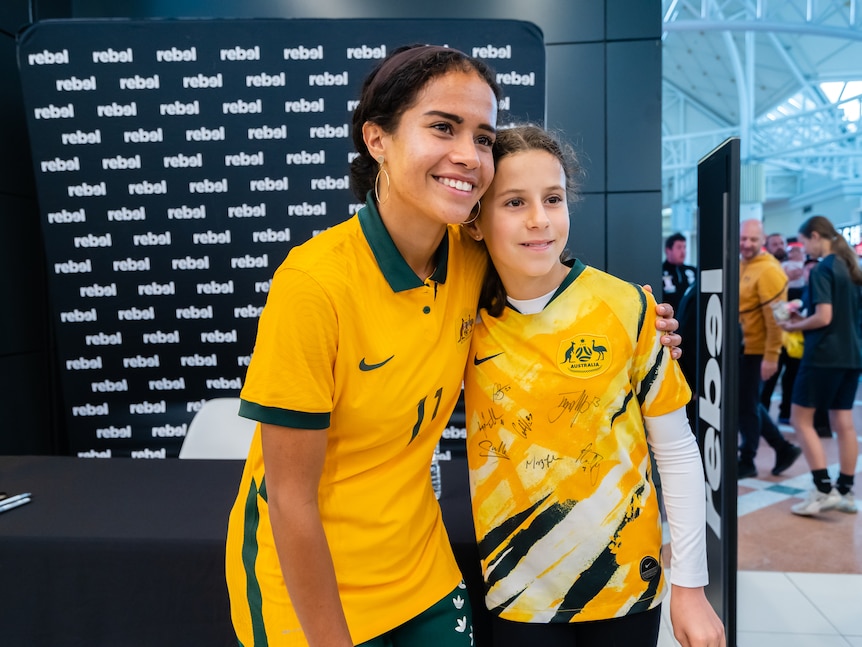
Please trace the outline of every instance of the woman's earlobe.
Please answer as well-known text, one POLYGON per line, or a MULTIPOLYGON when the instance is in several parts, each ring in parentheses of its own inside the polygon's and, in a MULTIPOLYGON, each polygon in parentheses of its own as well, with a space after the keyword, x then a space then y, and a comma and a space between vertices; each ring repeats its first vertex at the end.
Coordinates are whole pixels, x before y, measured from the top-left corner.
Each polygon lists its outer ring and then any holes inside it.
POLYGON ((365 144, 370 156, 376 160, 384 154, 382 142, 383 132, 379 125, 373 122, 368 121, 363 124, 362 131, 365 144))
POLYGON ((474 221, 469 223, 462 223, 461 226, 464 231, 466 231, 469 236, 478 242, 480 242, 484 239, 480 230, 474 221))

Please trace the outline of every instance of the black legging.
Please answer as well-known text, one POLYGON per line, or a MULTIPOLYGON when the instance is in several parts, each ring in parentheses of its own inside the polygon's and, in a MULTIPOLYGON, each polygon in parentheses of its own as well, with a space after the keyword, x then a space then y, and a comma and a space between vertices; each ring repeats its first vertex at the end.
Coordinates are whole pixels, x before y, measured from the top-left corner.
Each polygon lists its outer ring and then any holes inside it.
POLYGON ((760 393, 762 382, 760 375, 760 369, 763 355, 740 355, 738 383, 739 389, 738 407, 739 429, 741 437, 740 452, 740 461, 753 464, 761 436, 776 452, 789 444, 777 428, 760 401, 760 393))
POLYGON ((653 647, 657 645, 661 619, 661 605, 653 609, 614 619, 575 623, 555 623, 541 624, 512 622, 496 618, 492 620, 493 634, 492 647, 522 647, 529 646, 552 647, 653 647))
POLYGON ((780 376, 781 386, 781 401, 778 411, 778 418, 790 418, 791 395, 795 378, 801 359, 791 357, 787 354, 786 349, 782 347, 777 371, 770 379, 763 383, 761 394, 761 402, 768 412, 770 409, 772 396, 780 376))

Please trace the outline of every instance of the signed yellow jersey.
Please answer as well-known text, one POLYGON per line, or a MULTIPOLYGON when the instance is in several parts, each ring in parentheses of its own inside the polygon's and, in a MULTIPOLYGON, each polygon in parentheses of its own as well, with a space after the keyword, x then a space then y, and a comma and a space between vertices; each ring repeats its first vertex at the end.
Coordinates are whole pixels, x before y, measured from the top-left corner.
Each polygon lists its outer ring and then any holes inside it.
POLYGON ((506 620, 537 623, 586 621, 619 617, 658 605, 665 588, 661 557, 661 522, 642 417, 660 416, 683 407, 692 396, 679 368, 661 344, 655 326, 655 300, 638 287, 576 261, 567 278, 541 313, 524 315, 508 306, 498 319, 481 310, 473 336, 465 383, 468 458, 474 522, 486 588, 486 607, 506 620))
MULTIPOLYGON (((430 459, 459 397, 485 262, 484 251, 456 227, 450 227, 438 251, 438 268, 428 280, 419 280, 399 253, 371 203, 353 217, 292 250, 276 273, 260 320, 255 348, 241 395, 241 415, 284 427, 315 429, 328 436, 327 454, 319 489, 319 505, 336 572, 340 596, 353 641, 360 643, 392 629, 430 607, 457 586, 461 579, 430 482, 430 459)), ((230 517, 227 542, 227 577, 233 621, 241 645, 306 645, 281 575, 268 514, 265 473, 258 427, 230 517)))

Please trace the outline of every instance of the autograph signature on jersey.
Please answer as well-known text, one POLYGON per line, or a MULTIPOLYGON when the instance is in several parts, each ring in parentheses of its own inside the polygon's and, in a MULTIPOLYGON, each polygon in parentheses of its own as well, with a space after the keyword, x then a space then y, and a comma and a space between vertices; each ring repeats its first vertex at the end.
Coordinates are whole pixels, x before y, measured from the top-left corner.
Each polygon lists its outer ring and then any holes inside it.
POLYGON ((604 458, 601 454, 593 450, 593 446, 590 442, 581 450, 575 462, 582 471, 586 472, 589 476, 591 485, 595 485, 598 479, 601 464, 604 458))
POLYGON ((479 414, 480 421, 478 429, 480 431, 486 432, 499 425, 502 426, 502 416, 497 413, 493 408, 489 408, 486 415, 484 412, 479 414))
POLYGON ((523 438, 527 438, 528 434, 532 429, 533 419, 532 413, 528 413, 525 415, 517 418, 513 426, 515 432, 522 436, 523 438))
POLYGON ((501 441, 496 447, 490 439, 485 439, 478 442, 478 445, 480 449, 479 455, 482 457, 495 458, 510 460, 507 452, 507 448, 504 442, 501 441))
POLYGON ((531 469, 543 470, 550 469, 554 462, 563 459, 553 454, 549 453, 542 457, 538 457, 532 456, 526 459, 523 464, 526 468, 531 469))
POLYGON ((570 426, 574 426, 580 414, 585 412, 592 408, 597 408, 600 404, 600 398, 590 395, 584 390, 562 393, 560 403, 549 411, 549 421, 553 423, 566 413, 574 413, 571 421, 570 426))
POLYGON ((505 393, 511 389, 511 385, 503 385, 495 382, 494 388, 492 394, 492 399, 494 402, 498 402, 503 399, 505 393))

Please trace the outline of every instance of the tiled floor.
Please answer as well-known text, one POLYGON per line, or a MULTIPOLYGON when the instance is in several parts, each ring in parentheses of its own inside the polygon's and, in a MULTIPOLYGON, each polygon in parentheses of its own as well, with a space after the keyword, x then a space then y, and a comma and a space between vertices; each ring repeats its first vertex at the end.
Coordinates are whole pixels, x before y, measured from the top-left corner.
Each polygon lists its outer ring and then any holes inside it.
MULTIPOLYGON (((810 472, 803 456, 779 478, 770 474, 776 456, 768 445, 762 443, 756 461, 759 477, 741 480, 738 485, 738 520, 737 631, 736 642, 729 641, 729 647, 862 647, 862 515, 830 511, 813 518, 798 517, 790 513, 790 506, 802 498, 811 486, 810 472)), ((664 621, 659 647, 676 647, 668 617, 668 604, 664 604, 664 621)), ((838 474, 835 438, 823 439, 829 459, 829 471, 833 478, 838 474)), ((857 431, 862 431, 862 392, 861 388, 854 410, 857 431)), ((862 462, 857 461, 856 494, 862 499, 862 462)), ((791 442, 796 442, 792 427, 781 425, 781 430, 791 442)))

